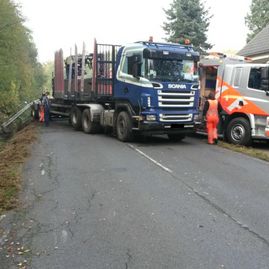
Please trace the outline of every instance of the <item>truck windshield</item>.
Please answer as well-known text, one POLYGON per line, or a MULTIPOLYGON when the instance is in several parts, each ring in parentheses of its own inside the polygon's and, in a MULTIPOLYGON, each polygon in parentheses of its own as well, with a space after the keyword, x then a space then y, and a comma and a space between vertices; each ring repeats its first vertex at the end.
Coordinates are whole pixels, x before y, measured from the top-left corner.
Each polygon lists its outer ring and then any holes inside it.
POLYGON ((142 70, 142 76, 152 81, 169 82, 197 82, 198 80, 197 67, 197 63, 192 60, 176 60, 168 59, 144 59, 144 75, 142 70))

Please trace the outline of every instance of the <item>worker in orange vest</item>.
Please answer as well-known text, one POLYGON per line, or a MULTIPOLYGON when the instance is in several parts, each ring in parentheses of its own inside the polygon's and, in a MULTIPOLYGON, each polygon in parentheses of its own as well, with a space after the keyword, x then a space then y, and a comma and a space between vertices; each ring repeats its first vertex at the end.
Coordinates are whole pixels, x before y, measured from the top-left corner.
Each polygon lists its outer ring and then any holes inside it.
POLYGON ((43 100, 45 96, 45 93, 42 93, 42 95, 40 99, 39 110, 39 120, 40 122, 44 122, 44 109, 43 100))
POLYGON ((215 98, 214 94, 211 92, 208 96, 207 100, 205 103, 203 111, 203 116, 205 117, 207 130, 208 134, 208 144, 217 144, 218 142, 218 137, 217 128, 219 121, 219 112, 221 111, 221 107, 219 103, 215 98))
POLYGON ((44 108, 43 104, 40 104, 39 116, 39 120, 40 122, 44 122, 44 108))

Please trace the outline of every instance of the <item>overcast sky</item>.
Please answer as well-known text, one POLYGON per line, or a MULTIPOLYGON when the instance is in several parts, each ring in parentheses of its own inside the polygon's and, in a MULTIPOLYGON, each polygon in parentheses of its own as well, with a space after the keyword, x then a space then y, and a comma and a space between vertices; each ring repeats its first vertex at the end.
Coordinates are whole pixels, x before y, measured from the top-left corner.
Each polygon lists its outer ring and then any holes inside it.
MULTIPOLYGON (((65 54, 69 53, 70 47, 73 47, 76 42, 79 47, 82 47, 82 42, 85 41, 88 51, 91 50, 94 36, 99 43, 108 43, 123 44, 141 40, 148 40, 148 36, 153 36, 155 41, 164 41, 165 34, 161 27, 166 18, 163 8, 168 9, 172 0, 15 0, 22 5, 22 12, 26 19, 26 25, 33 31, 33 37, 38 49, 40 62, 45 62, 53 59, 55 49, 63 48, 65 54)), ((244 18, 249 10, 251 0, 204 0, 206 7, 210 7, 210 12, 213 16, 211 22, 208 33, 208 38, 209 42, 215 45, 213 51, 234 50, 240 50, 245 44, 247 29, 244 22, 244 18)))

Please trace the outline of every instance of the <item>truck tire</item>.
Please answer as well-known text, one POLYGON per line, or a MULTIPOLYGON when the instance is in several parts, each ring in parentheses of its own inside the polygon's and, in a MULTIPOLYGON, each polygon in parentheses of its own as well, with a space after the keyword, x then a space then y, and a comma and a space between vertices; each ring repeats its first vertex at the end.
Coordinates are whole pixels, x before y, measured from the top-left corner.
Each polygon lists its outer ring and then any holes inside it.
POLYGON ((80 109, 76 107, 73 107, 70 112, 70 118, 71 124, 75 130, 81 130, 82 122, 82 114, 80 109))
POLYGON ((33 120, 39 120, 39 105, 37 104, 33 104, 31 108, 31 116, 33 120))
POLYGON ((170 140, 174 142, 178 142, 181 141, 186 137, 185 134, 169 134, 167 135, 169 139, 170 140))
POLYGON ((87 108, 86 110, 85 108, 82 114, 82 128, 85 133, 92 134, 97 133, 99 130, 99 124, 91 121, 91 113, 90 109, 87 108))
POLYGON ((39 118, 39 112, 34 109, 36 108, 31 108, 31 116, 33 121, 40 119, 39 118))
POLYGON ((252 140, 251 135, 251 131, 250 124, 248 120, 242 117, 238 117, 240 118, 235 118, 230 121, 227 126, 226 135, 227 141, 233 144, 240 145, 244 145, 246 146, 251 144, 252 140))
POLYGON ((132 122, 131 118, 127 112, 125 111, 123 111, 119 113, 117 117, 116 128, 117 137, 120 141, 125 142, 129 142, 133 140, 132 126, 132 122))

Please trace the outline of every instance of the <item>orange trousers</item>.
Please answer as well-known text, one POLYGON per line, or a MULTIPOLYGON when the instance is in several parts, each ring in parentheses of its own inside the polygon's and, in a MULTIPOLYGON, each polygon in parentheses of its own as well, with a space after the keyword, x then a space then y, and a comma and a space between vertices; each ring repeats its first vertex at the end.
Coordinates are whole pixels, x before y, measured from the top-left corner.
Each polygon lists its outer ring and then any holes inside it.
POLYGON ((218 139, 217 128, 218 123, 219 121, 218 117, 208 117, 207 120, 207 126, 208 138, 208 142, 209 144, 213 144, 215 139, 218 139))
POLYGON ((44 122, 44 108, 41 104, 39 112, 39 120, 40 122, 44 122))

